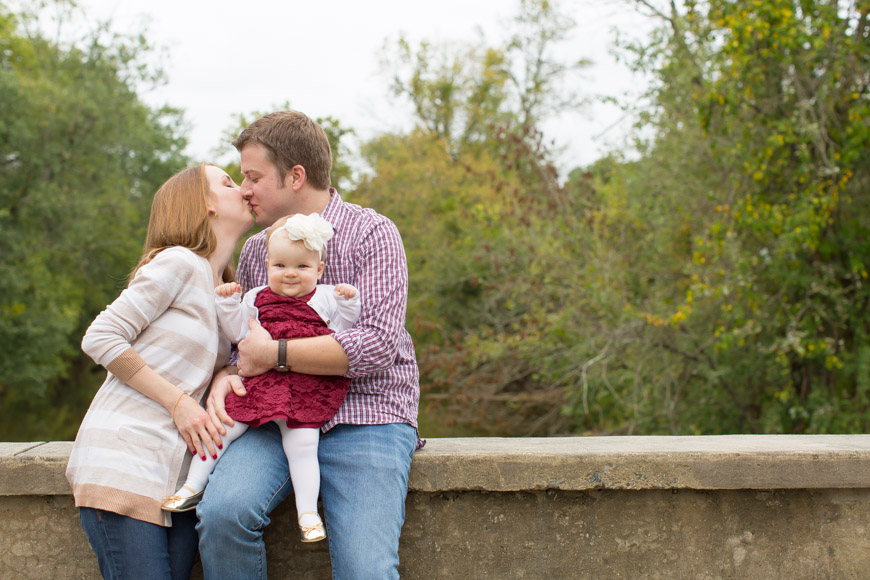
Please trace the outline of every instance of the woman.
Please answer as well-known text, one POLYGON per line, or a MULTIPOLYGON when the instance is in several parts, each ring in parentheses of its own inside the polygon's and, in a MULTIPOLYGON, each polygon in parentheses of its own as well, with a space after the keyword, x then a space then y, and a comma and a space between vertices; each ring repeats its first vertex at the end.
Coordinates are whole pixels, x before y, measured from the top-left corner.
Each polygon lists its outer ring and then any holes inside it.
POLYGON ((82 524, 98 559, 103 578, 188 578, 196 555, 198 542, 194 512, 173 514, 161 510, 161 504, 185 479, 191 457, 187 450, 204 460, 207 454, 215 456, 222 443, 216 427, 200 404, 215 370, 226 365, 230 344, 219 335, 214 298, 215 286, 234 279, 230 262, 239 239, 253 224, 252 214, 237 185, 223 170, 209 164, 183 170, 167 181, 154 196, 143 255, 123 293, 96 318, 83 338, 82 349, 109 372, 79 428, 67 471, 82 524))

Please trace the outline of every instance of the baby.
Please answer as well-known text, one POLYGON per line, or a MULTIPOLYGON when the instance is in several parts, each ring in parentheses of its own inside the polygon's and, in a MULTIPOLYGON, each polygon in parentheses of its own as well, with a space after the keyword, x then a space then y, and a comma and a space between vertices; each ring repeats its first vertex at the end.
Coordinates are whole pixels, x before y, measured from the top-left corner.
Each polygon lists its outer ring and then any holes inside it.
MULTIPOLYGON (((236 344, 248 333, 248 319, 255 316, 274 339, 291 339, 322 335, 350 328, 358 319, 360 311, 359 292, 352 286, 343 283, 336 286, 318 285, 324 269, 325 244, 334 233, 330 224, 317 214, 306 215, 298 214, 279 219, 267 232, 267 259, 268 285, 252 289, 239 301, 241 287, 234 282, 216 287, 218 320, 222 333, 236 344)), ((223 438, 224 444, 216 459, 206 458, 203 462, 193 461, 185 485, 163 503, 162 509, 169 511, 186 511, 194 508, 201 498, 209 475, 230 443, 250 428, 275 420, 280 429, 294 490, 302 542, 317 542, 327 537, 317 509, 320 481, 317 453, 320 427, 336 413, 348 391, 349 379, 339 376, 317 376, 293 372, 289 368, 269 370, 260 376, 243 379, 247 394, 243 398, 231 393, 226 400, 226 412, 236 421, 223 438)))

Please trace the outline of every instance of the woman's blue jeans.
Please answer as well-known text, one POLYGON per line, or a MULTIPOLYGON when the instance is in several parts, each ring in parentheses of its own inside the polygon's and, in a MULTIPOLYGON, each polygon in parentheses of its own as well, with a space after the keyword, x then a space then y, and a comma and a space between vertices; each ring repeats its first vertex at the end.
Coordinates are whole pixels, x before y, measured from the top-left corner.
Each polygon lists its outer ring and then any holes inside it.
POLYGON ((83 507, 79 511, 82 526, 97 557, 102 577, 107 580, 187 580, 195 561, 198 542, 195 512, 173 513, 171 527, 165 527, 103 510, 83 507))
MULTIPOLYGON (((406 424, 382 425, 338 425, 322 436, 318 448, 321 476, 321 492, 334 580, 384 580, 398 578, 398 550, 400 533, 404 521, 409 469, 417 441, 416 429, 406 424)), ((200 553, 206 580, 267 578, 267 569, 263 531, 270 521, 268 514, 292 492, 292 486, 279 432, 273 422, 249 431, 229 446, 218 463, 197 510, 199 518, 200 553)), ((287 531, 298 537, 297 530, 287 531)))

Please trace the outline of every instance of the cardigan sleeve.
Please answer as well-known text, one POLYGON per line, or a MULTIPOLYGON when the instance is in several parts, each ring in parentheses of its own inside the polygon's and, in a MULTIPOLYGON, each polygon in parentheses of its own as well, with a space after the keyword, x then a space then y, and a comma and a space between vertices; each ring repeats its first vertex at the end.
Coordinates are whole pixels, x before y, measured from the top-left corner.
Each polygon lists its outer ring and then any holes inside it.
POLYGON ((216 306, 218 321, 223 336, 236 345, 249 333, 248 319, 253 318, 258 318, 256 307, 254 303, 256 296, 263 287, 257 287, 245 293, 241 299, 235 294, 227 298, 216 296, 216 306))
POLYGON ((86 332, 82 342, 82 350, 96 362, 111 372, 116 369, 128 378, 143 366, 130 351, 135 340, 152 322, 168 309, 175 299, 194 275, 198 266, 195 254, 183 248, 169 248, 157 254, 151 262, 141 267, 134 278, 118 298, 96 317, 86 332))

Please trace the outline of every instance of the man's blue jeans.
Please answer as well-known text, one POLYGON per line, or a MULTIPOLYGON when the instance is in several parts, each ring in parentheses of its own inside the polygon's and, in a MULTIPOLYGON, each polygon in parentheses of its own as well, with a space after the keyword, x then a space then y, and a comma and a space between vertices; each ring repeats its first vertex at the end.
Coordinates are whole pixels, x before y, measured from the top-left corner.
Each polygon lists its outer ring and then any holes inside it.
POLYGON ((187 580, 195 561, 197 550, 196 518, 194 512, 176 513, 172 514, 173 527, 164 527, 107 511, 84 507, 79 510, 81 522, 91 545, 97 556, 102 577, 107 580, 187 580))
MULTIPOLYGON (((416 429, 406 424, 382 425, 338 425, 321 437, 318 454, 321 473, 321 490, 334 580, 384 580, 398 577, 398 545, 404 519, 409 469, 417 441, 416 429)), ((270 521, 268 514, 292 492, 288 467, 277 426, 270 423, 259 428, 251 429, 229 446, 217 465, 197 510, 199 518, 200 553, 206 580, 266 578, 266 554, 262 534, 270 521)), ((287 531, 298 537, 297 530, 287 531)))

